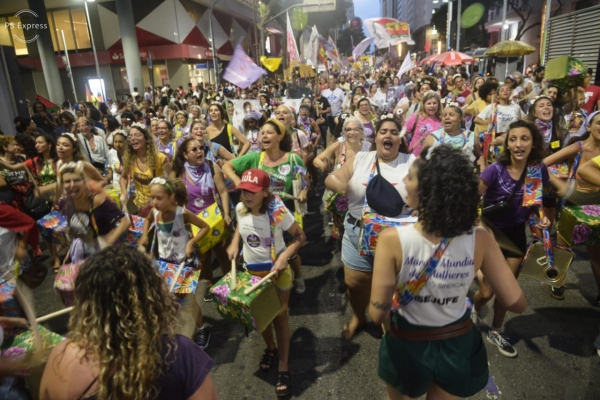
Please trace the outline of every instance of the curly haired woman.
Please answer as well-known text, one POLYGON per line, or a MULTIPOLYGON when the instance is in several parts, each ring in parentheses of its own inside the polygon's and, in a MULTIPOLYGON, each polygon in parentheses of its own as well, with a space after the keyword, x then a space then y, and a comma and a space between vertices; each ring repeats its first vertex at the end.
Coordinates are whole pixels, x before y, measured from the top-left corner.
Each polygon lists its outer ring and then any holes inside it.
POLYGON ((186 337, 174 334, 176 308, 174 298, 168 293, 163 281, 150 259, 133 248, 116 248, 108 248, 90 257, 82 266, 75 283, 75 304, 70 318, 68 338, 53 349, 45 368, 40 387, 40 400, 81 398, 105 400, 177 399, 210 400, 218 398, 209 373, 214 363, 202 350, 186 337))

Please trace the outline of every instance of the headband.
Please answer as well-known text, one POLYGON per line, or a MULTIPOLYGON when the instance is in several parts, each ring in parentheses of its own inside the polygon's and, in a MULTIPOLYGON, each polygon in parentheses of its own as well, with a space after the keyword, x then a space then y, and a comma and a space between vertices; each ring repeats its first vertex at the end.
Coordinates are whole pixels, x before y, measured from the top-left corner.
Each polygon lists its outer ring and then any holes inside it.
POLYGON ((285 125, 278 120, 274 118, 270 118, 267 122, 269 122, 273 123, 277 126, 281 133, 282 134, 282 140, 286 133, 286 130, 285 125))
POLYGON ((173 194, 174 192, 173 188, 170 184, 165 178, 161 177, 155 177, 150 183, 150 185, 160 185, 164 187, 168 190, 169 194, 173 194))
POLYGON ((66 132, 61 135, 62 136, 66 136, 70 137, 73 141, 77 143, 78 141, 77 137, 72 133, 70 132, 66 132))

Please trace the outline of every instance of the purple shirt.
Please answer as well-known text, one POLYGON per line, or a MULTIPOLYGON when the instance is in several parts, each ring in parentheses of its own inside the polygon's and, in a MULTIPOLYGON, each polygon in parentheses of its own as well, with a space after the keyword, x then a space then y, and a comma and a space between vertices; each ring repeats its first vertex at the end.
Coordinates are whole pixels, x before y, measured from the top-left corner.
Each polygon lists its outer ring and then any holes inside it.
MULTIPOLYGON (((495 162, 483 171, 480 177, 488 187, 484 195, 484 207, 498 203, 503 200, 508 199, 519 180, 512 179, 505 165, 495 162)), ((491 221, 499 228, 504 228, 521 224, 527 220, 534 207, 522 207, 523 197, 523 188, 521 187, 514 195, 510 204, 510 208, 502 219, 497 221, 491 221)), ((544 186, 549 186, 549 177, 547 168, 542 162, 542 181, 544 186)))

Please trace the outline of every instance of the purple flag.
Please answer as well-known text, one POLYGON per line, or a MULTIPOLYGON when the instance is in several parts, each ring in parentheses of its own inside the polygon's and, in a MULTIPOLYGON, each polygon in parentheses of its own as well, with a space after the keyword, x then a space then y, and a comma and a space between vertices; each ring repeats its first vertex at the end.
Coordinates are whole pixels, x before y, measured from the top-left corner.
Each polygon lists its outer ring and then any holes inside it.
POLYGON ((241 88, 244 89, 246 88, 256 81, 263 75, 268 73, 262 68, 256 65, 253 61, 245 52, 239 43, 235 48, 233 55, 228 66, 223 74, 224 79, 241 88))
POLYGON ((354 58, 355 63, 359 57, 367 50, 373 41, 375 39, 371 38, 366 38, 357 45, 354 49, 352 53, 354 58))

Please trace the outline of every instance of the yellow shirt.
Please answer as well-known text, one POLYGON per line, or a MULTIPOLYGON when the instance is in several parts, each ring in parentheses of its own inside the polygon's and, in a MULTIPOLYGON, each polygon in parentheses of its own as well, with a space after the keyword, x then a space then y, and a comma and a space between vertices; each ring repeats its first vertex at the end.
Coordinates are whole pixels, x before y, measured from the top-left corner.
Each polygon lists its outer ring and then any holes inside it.
POLYGON ((149 169, 145 171, 141 171, 138 167, 137 162, 134 162, 132 170, 132 175, 136 191, 136 196, 133 203, 138 207, 141 208, 147 205, 150 200, 150 188, 149 186, 152 179, 156 177, 162 177, 164 173, 163 168, 166 159, 166 155, 162 153, 158 153, 158 160, 154 171, 149 169))
POLYGON ((594 163, 600 167, 600 156, 598 156, 594 157, 591 161, 595 162, 594 163))
MULTIPOLYGON (((479 115, 485 108, 488 104, 480 98, 470 104, 465 110, 466 114, 473 116, 473 119, 479 115)), ((475 129, 471 129, 477 134, 482 131, 486 131, 487 133, 488 127, 487 123, 483 125, 475 124, 475 129)))

